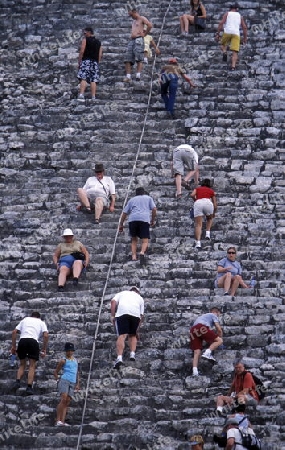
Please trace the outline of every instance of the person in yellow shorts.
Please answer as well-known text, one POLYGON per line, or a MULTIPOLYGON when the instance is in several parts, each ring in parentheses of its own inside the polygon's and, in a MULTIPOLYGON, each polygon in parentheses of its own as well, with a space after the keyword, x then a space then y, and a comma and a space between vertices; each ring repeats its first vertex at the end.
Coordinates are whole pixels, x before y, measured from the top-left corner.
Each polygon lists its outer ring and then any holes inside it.
POLYGON ((144 63, 147 64, 148 62, 148 58, 151 58, 152 54, 152 52, 150 47, 153 46, 155 51, 156 55, 158 55, 161 53, 158 47, 153 39, 151 35, 146 35, 144 38, 144 63))
POLYGON ((232 52, 231 69, 232 71, 236 70, 236 66, 238 58, 238 53, 240 49, 240 26, 243 31, 243 43, 246 44, 247 40, 247 27, 244 19, 238 11, 240 6, 236 3, 230 6, 230 10, 226 13, 225 13, 218 26, 216 36, 216 40, 219 41, 220 39, 220 33, 223 28, 223 34, 220 42, 223 55, 223 61, 227 62, 227 51, 228 45, 232 52))

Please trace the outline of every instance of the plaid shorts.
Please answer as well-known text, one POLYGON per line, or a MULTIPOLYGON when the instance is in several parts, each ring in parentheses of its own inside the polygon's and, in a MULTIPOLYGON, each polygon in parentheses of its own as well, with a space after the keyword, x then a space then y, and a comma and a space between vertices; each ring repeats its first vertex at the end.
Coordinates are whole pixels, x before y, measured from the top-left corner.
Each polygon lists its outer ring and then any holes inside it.
POLYGON ((88 83, 93 82, 99 82, 100 74, 99 68, 99 64, 96 61, 87 59, 82 61, 77 76, 78 79, 82 80, 86 80, 88 83))
POLYGON ((124 61, 125 63, 128 62, 132 65, 136 64, 134 63, 136 62, 140 62, 144 60, 144 38, 142 37, 137 37, 139 38, 131 39, 128 43, 124 61))

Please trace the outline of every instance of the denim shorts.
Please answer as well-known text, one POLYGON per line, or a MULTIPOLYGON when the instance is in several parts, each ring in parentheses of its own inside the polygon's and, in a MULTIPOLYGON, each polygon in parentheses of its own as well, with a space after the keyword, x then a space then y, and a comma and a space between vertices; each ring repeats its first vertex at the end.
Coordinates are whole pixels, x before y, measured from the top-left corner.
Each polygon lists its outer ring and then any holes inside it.
POLYGON ((74 395, 74 391, 76 384, 64 379, 60 379, 58 383, 58 392, 60 395, 64 393, 69 394, 67 395, 71 397, 74 395))
POLYGON ((72 255, 68 255, 61 257, 59 261, 59 267, 65 266, 69 268, 70 269, 72 269, 75 259, 72 255))

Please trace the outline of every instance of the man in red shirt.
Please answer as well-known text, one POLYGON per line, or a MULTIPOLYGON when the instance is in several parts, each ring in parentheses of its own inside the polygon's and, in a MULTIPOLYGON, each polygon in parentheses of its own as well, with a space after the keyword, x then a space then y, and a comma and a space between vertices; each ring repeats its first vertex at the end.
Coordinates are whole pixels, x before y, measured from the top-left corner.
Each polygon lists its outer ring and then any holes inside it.
POLYGON ((240 360, 234 364, 235 374, 229 391, 228 396, 219 395, 217 398, 217 412, 220 416, 224 414, 223 406, 226 405, 230 409, 236 404, 243 403, 247 405, 252 405, 256 406, 258 404, 259 400, 258 394, 256 390, 256 386, 251 373, 246 371, 244 364, 240 360))

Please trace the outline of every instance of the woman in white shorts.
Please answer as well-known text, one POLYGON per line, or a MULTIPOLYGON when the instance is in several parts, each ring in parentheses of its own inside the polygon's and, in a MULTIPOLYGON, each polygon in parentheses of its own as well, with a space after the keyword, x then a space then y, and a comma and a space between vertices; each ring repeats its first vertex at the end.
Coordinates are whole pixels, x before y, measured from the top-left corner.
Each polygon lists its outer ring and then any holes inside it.
POLYGON ((204 179, 201 184, 201 186, 194 189, 190 195, 194 200, 194 209, 195 231, 196 248, 201 248, 201 239, 203 218, 205 215, 206 219, 206 239, 210 239, 210 232, 212 224, 213 219, 215 215, 217 208, 217 204, 215 191, 210 187, 212 182, 208 179, 204 179))

